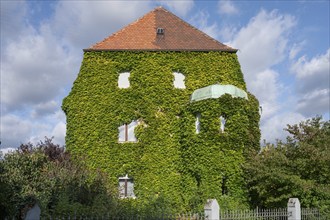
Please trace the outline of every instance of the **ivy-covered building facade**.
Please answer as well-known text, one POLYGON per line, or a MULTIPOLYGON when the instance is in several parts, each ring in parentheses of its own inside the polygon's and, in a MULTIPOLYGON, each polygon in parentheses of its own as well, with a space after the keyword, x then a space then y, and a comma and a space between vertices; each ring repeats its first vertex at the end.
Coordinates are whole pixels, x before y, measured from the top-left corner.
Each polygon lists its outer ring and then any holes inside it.
POLYGON ((69 95, 64 99, 62 107, 67 117, 66 148, 77 158, 84 161, 89 167, 106 171, 111 177, 111 183, 120 186, 121 197, 134 198, 134 203, 142 205, 162 203, 177 210, 191 210, 202 206, 208 198, 216 198, 222 206, 239 206, 245 204, 246 192, 242 175, 242 167, 246 150, 258 147, 260 138, 258 102, 252 94, 248 93, 236 54, 236 50, 217 41, 190 25, 162 7, 158 7, 109 37, 85 50, 80 71, 69 95))

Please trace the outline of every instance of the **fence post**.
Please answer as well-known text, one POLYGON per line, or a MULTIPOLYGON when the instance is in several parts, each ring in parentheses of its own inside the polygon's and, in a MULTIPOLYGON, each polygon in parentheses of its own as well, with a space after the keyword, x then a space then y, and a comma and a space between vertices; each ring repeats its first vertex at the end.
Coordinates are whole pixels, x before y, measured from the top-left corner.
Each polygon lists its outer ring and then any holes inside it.
POLYGON ((220 220, 219 215, 219 205, 216 199, 208 199, 207 202, 204 207, 205 218, 208 220, 220 220))
POLYGON ((290 198, 287 204, 288 210, 288 220, 301 220, 301 210, 300 203, 298 198, 290 198))

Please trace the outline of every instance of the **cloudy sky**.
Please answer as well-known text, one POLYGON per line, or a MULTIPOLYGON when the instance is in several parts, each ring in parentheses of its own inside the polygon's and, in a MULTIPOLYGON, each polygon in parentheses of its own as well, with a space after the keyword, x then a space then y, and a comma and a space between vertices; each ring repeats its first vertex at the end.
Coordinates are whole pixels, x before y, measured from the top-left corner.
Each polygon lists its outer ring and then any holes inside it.
POLYGON ((21 143, 35 142, 54 136, 54 143, 64 144, 66 118, 61 109, 62 99, 67 96, 76 77, 81 63, 84 49, 122 28, 156 7, 161 5, 194 26, 220 41, 240 50, 237 52, 248 90, 256 95, 263 109, 261 122, 262 138, 272 143, 275 139, 282 139, 287 135, 283 129, 288 124, 296 123, 316 115, 322 115, 325 120, 329 120, 330 72, 329 56, 330 52, 329 39, 329 1, 223 1, 195 1, 191 0, 179 1, 67 1, 27 1, 1 1, 1 145, 2 149, 18 147, 21 143))

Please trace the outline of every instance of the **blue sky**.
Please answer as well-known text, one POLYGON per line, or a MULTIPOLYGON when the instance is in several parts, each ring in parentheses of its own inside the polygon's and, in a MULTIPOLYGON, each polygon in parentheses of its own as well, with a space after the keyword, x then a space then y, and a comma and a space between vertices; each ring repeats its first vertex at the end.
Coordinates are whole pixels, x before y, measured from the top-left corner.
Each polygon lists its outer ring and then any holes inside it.
POLYGON ((1 1, 1 147, 5 152, 9 148, 18 147, 21 143, 34 142, 53 136, 56 143, 64 144, 66 120, 61 108, 62 99, 68 94, 79 70, 83 54, 82 50, 101 40, 135 20, 154 8, 161 5, 189 23, 223 43, 238 49, 237 53, 245 79, 249 91, 256 95, 263 109, 260 126, 262 133, 262 139, 272 142, 277 139, 284 139, 287 134, 283 129, 288 124, 296 123, 321 114, 325 120, 329 120, 330 97, 329 30, 329 1, 195 1, 191 0, 179 1, 146 1, 1 1))

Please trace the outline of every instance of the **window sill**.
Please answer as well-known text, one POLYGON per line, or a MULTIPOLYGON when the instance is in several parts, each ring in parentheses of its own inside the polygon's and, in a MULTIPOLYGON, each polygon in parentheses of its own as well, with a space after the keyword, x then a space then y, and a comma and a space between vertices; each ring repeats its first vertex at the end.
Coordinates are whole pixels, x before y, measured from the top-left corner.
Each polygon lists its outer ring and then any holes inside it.
POLYGON ((138 143, 138 141, 118 141, 118 143, 122 144, 129 143, 138 143))

